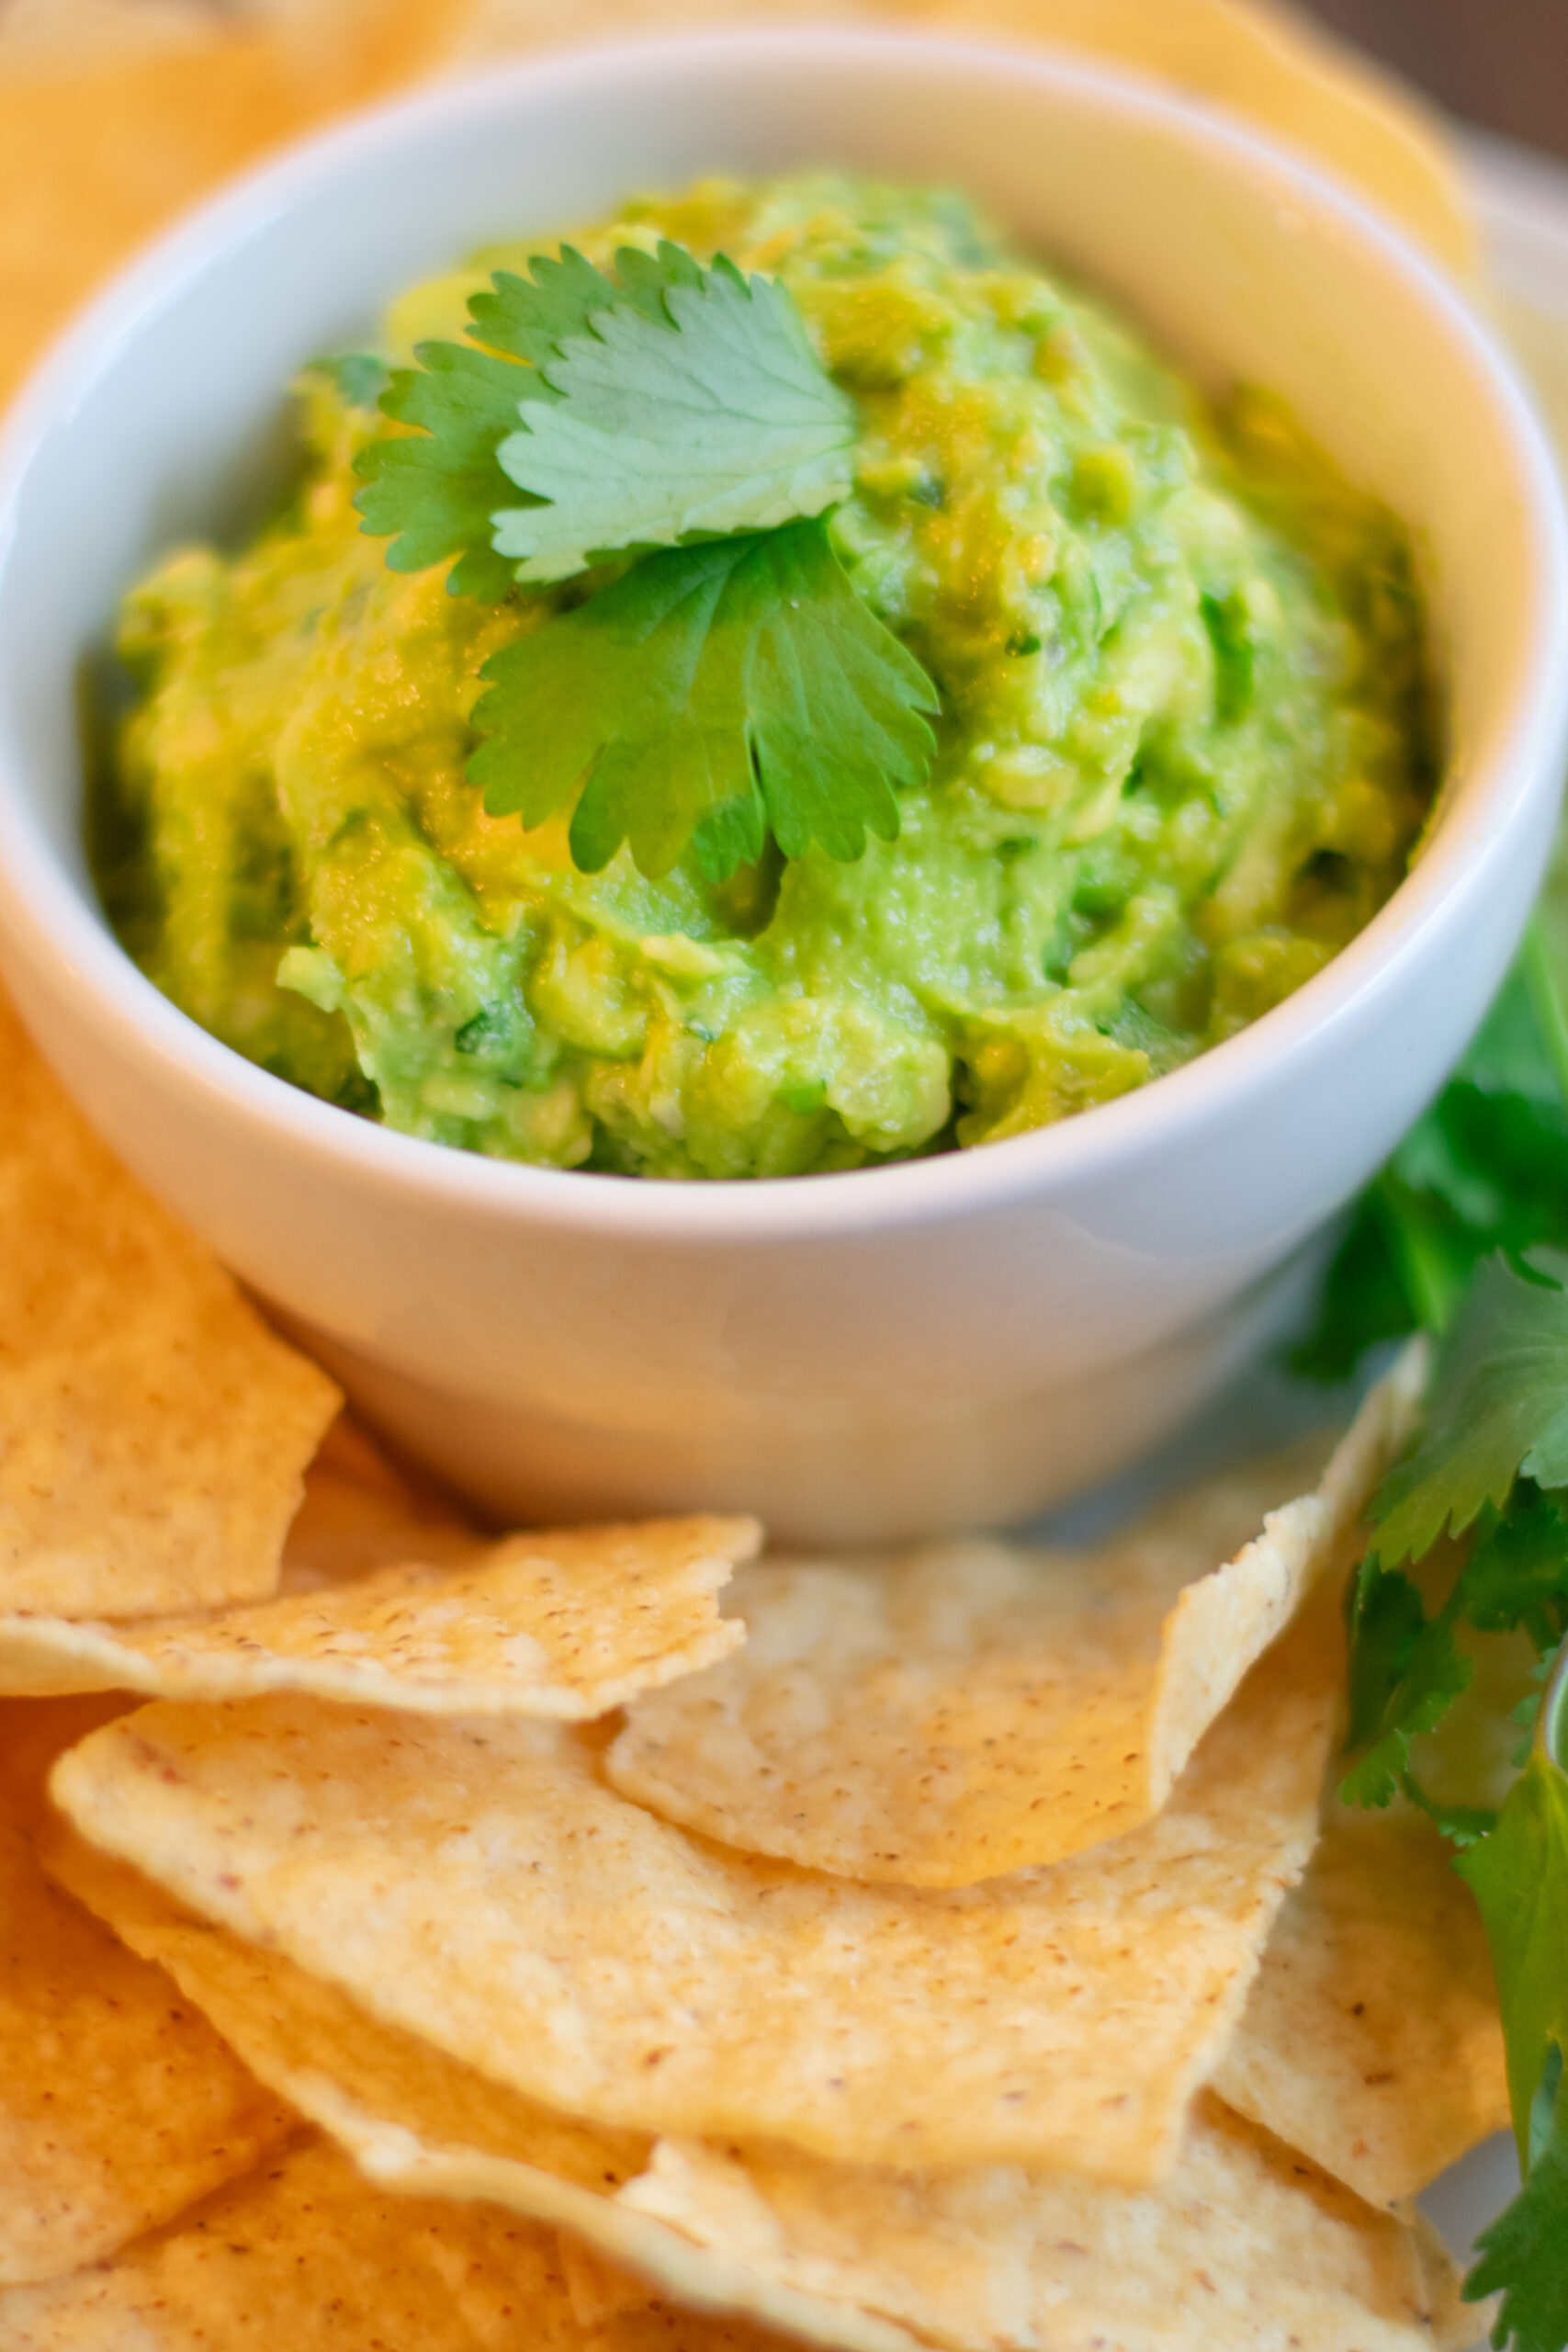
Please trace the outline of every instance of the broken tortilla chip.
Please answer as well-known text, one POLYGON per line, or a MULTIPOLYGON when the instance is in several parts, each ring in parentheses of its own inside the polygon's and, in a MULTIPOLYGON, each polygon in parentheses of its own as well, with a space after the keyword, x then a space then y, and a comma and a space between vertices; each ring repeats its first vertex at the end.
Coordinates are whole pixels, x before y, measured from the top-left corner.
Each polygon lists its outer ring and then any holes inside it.
POLYGON ((370 2187, 338 2150, 310 2134, 110 2263, 43 2286, 0 2294, 0 2338, 8 2352, 226 2352, 231 2346, 287 2345, 291 2352, 358 2352, 373 2346, 421 2352, 761 2352, 767 2341, 744 2324, 698 2319, 659 2306, 626 2312, 590 2330, 577 2320, 554 2233, 492 2208, 411 2199, 370 2187))
POLYGON ((425 1476, 392 1460, 346 1412, 333 1422, 305 1475, 303 1498, 284 1541, 279 1591, 298 1594, 342 1585, 372 1570, 416 1560, 435 1566, 468 1565, 485 1548, 486 1539, 458 1503, 425 1476))
POLYGON ((44 1813, 43 1779, 53 1756, 125 1702, 0 1702, 0 2283, 46 2279, 98 2259, 247 2167, 292 2124, 275 2098, 262 2090, 162 1970, 135 1956, 42 1873, 32 1836, 44 1813))
POLYGON ((319 1589, 200 1617, 127 1625, 0 1614, 0 1689, 28 1691, 120 1688, 170 1699, 228 1700, 293 1690, 330 1700, 431 1713, 586 1720, 605 1713, 637 1693, 723 1657, 745 1638, 741 1623, 718 1615, 716 1591, 761 1541, 756 1521, 694 1518, 513 1536, 479 1553, 469 1565, 442 1568, 420 1562, 373 1570, 337 1589, 319 1589))
POLYGON ((1509 2107, 1497 1997, 1485 1933, 1474 1897, 1454 1872, 1452 1849, 1424 1815, 1359 1813, 1331 1800, 1323 1837, 1303 1881, 1281 1909, 1236 2036, 1213 2080, 1227 2103, 1303 2152, 1374 2204, 1393 2204, 1413 2196, 1481 2140, 1509 2126, 1509 2107))
MULTIPOLYGON (((309 1593, 346 1584, 378 1568, 414 1561, 433 1566, 470 1564, 485 1551, 485 1539, 434 1485, 390 1460, 346 1414, 338 1415, 304 1473, 302 1500, 284 1540, 278 1587, 283 1594, 309 1593)), ((79 1621, 0 1611, 0 1695, 42 1697, 119 1687, 103 1663, 104 1636, 116 1642, 120 1629, 88 1620, 89 1638, 78 1644, 79 1621), (15 1627, 15 1645, 6 1642, 6 1625, 15 1627)), ((152 1619, 152 1629, 181 1620, 152 1619)), ((206 1611, 197 1623, 212 1622, 206 1611)))
POLYGON ((261 1597, 276 1589, 284 1535, 300 1498, 302 1474, 341 1400, 331 1380, 264 1325, 209 1253, 134 1182, 92 1131, 30 1045, 11 1008, 0 1000, 0 1080, 8 1105, 0 1132, 0 1607, 68 1616, 152 1614, 261 1597))
POLYGON ((1164 2352, 1243 2352, 1295 2340, 1304 2352, 1408 2352, 1470 2340, 1476 2314, 1460 2316, 1452 2267, 1432 2243, 1361 2201, 1205 2096, 1171 2179, 1156 2191, 1130 2192, 1010 2166, 917 2176, 832 2165, 784 2151, 609 2137, 520 2099, 401 2031, 383 2026, 288 1962, 181 1911, 160 1889, 65 1831, 50 1849, 50 1866, 139 1951, 158 1959, 261 2075, 337 2137, 373 2178, 412 2195, 485 2200, 573 2230, 596 2251, 591 2263, 569 2265, 575 2310, 590 2298, 596 2317, 645 2305, 627 2270, 691 2305, 731 2310, 848 2352, 903 2352, 918 2342, 981 2352, 1050 2343, 1054 2352, 1086 2352, 1097 2342, 1157 2343, 1164 2352))
POLYGON ((601 1781, 592 1737, 543 1724, 401 1717, 391 1738, 382 1716, 289 1697, 208 1709, 161 1704, 99 1731, 56 1766, 51 1791, 86 1838, 153 1876, 183 1903, 339 1985, 367 2008, 549 2107, 626 2130, 777 2139, 836 2158, 909 2168, 1016 2159, 1143 2186, 1173 2162, 1187 2101, 1227 2044, 1279 1905, 1310 1854, 1344 1658, 1337 1611, 1316 1606, 1254 1670, 1156 1821, 1069 1861, 951 1893, 863 1887, 713 1848, 627 1803, 601 1781))
POLYGON ((605 1761, 610 1781, 632 1801, 728 1846, 861 1882, 953 1888, 1064 1858, 1133 1830, 1159 1812, 1205 1731, 1355 1531, 1369 1495, 1409 1433, 1421 1363, 1412 1351, 1368 1398, 1311 1494, 1297 1494, 1303 1454, 1216 1476, 1121 1536, 1087 1551, 1042 1553, 980 1540, 933 1544, 900 1556, 845 1563, 764 1561, 740 1573, 728 1601, 749 1629, 745 1649, 718 1668, 635 1702, 605 1761))

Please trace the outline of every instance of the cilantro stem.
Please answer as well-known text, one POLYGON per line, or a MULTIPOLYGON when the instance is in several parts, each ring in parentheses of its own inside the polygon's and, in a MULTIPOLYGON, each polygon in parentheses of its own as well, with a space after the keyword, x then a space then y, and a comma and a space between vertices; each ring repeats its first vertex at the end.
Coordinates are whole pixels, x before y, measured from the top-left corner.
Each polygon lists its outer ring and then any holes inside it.
POLYGON ((1373 1180, 1366 1197, 1419 1329, 1439 1333, 1447 1330, 1463 1294, 1463 1283, 1441 1244, 1428 1231, 1431 1209, 1388 1168, 1373 1180))
POLYGON ((1568 1640, 1560 1644, 1556 1662, 1538 1715, 1534 1746, 1546 1760, 1562 1770, 1568 1770, 1568 1738, 1564 1738, 1568 1724, 1568 1640))

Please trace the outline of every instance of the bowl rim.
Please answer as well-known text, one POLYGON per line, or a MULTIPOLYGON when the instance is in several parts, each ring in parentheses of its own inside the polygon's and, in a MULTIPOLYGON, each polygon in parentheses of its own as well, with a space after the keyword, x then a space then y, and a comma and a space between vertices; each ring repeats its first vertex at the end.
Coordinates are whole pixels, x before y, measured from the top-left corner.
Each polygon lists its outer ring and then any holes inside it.
POLYGON ((828 1173, 737 1179, 620 1178, 490 1157, 358 1118, 246 1060, 179 1010, 140 970, 53 850, 20 780, 0 770, 0 917, 28 933, 128 1052, 245 1126, 378 1188, 417 1193, 437 1204, 570 1230, 692 1242, 772 1241, 943 1222, 1086 1184, 1142 1156, 1154 1159, 1250 1088, 1276 1082, 1327 1043, 1485 880, 1568 723, 1568 514, 1546 435, 1511 359, 1440 267, 1330 172, 1207 101, 1175 93, 1150 77, 1061 51, 886 29, 818 28, 683 33, 578 47, 450 79, 362 109, 284 148, 185 212, 107 282, 42 356, 0 424, 0 571, 13 557, 16 503, 33 457, 84 382, 111 372, 119 353, 238 244, 293 206, 322 195, 403 140, 507 110, 521 95, 577 89, 610 70, 677 74, 729 60, 764 71, 772 59, 902 62, 914 69, 989 71, 1060 90, 1216 148, 1283 197, 1295 196, 1407 281, 1484 384, 1529 492, 1525 519, 1536 576, 1528 644, 1517 664, 1511 706, 1492 753, 1438 821, 1418 862, 1368 925, 1316 975, 1247 1027, 1140 1089, 1053 1125, 981 1147, 828 1173))

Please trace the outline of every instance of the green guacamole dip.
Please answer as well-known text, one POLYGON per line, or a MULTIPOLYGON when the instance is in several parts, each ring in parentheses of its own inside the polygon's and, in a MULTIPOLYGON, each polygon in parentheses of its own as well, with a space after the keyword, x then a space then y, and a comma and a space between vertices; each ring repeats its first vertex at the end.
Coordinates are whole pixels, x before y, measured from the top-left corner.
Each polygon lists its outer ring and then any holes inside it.
MULTIPOLYGON (((140 963, 179 1006, 240 1052, 299 1085, 415 1136, 535 1163, 674 1177, 773 1177, 1011 1137, 1141 1086, 1251 1022, 1306 980, 1363 926, 1404 875, 1433 789, 1421 616, 1399 523, 1338 478, 1271 399, 1245 392, 1216 413, 1123 323, 1027 261, 954 197, 820 175, 641 201, 575 242, 595 262, 662 237, 782 278, 862 423, 855 491, 830 527, 855 586, 925 665, 943 698, 931 782, 901 795, 902 834, 852 863, 772 854, 717 887, 688 862, 651 883, 621 853, 596 876, 573 868, 563 823, 489 818, 466 774, 482 663, 581 595, 575 582, 488 606, 447 593, 445 569, 400 576, 354 510, 355 452, 389 425, 346 368, 310 373, 301 386, 309 460, 288 507, 240 555, 184 548, 129 595, 118 639, 138 691, 96 811, 95 849, 106 904, 140 963)), ((502 248, 395 306, 381 347, 399 362, 425 336, 461 337, 468 296, 537 246, 502 248)))

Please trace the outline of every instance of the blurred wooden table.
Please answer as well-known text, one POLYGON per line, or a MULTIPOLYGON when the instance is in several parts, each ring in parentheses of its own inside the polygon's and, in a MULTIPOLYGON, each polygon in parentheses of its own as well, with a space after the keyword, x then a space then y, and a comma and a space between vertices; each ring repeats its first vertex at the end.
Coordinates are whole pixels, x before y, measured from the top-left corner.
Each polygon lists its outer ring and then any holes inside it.
POLYGON ((1386 61, 1455 113, 1501 133, 1568 157, 1568 0, 1299 0, 1308 12, 1386 61))

